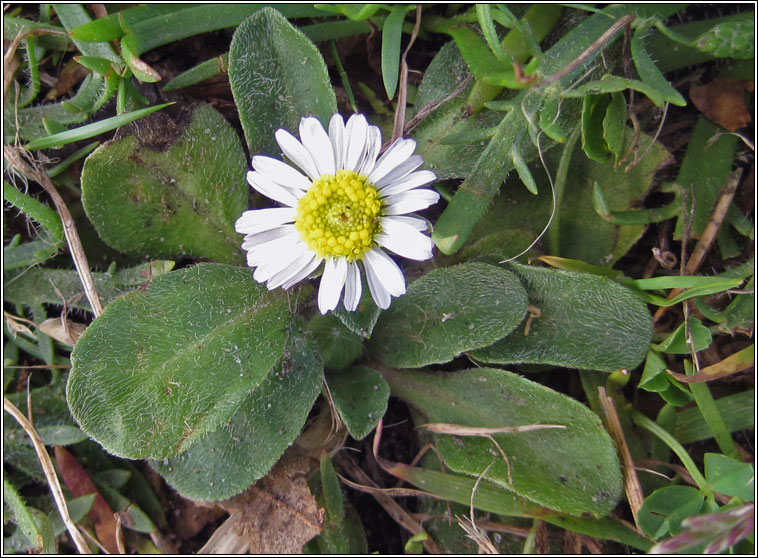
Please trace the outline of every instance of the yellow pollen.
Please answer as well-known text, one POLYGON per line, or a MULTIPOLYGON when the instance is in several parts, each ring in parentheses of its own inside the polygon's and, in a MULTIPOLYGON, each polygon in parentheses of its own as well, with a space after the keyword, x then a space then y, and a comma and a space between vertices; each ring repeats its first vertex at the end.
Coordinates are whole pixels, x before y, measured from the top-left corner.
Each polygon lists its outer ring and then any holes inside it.
POLYGON ((377 191, 366 177, 350 170, 340 170, 334 175, 325 174, 316 180, 299 202, 295 222, 295 227, 309 247, 321 257, 344 257, 351 261, 362 258, 365 252, 370 249, 376 236, 380 231, 379 219, 382 214, 382 202, 377 191))

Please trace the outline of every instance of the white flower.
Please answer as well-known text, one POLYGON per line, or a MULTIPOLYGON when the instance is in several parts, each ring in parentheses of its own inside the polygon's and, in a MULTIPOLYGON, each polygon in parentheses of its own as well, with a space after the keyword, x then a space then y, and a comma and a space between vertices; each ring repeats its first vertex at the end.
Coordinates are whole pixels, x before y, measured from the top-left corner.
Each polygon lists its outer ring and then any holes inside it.
POLYGON ((301 169, 302 173, 284 162, 265 156, 254 156, 246 179, 254 189, 285 207, 245 211, 235 224, 236 231, 245 235, 242 248, 246 250, 248 266, 256 268, 253 279, 265 283, 270 290, 279 287, 287 289, 306 278, 325 262, 318 295, 318 305, 322 314, 336 308, 344 288, 344 305, 349 312, 356 309, 361 297, 360 261, 363 265, 372 297, 381 309, 389 308, 391 297, 405 294, 405 279, 400 269, 382 248, 409 259, 424 260, 432 257, 432 240, 424 234, 427 228, 425 220, 405 215, 436 203, 440 197, 436 191, 419 187, 432 182, 437 177, 429 170, 416 171, 423 159, 413 154, 416 144, 412 139, 398 139, 380 157, 381 133, 378 127, 370 126, 363 115, 352 115, 346 125, 338 113, 330 121, 328 134, 316 118, 308 117, 300 119, 300 141, 283 129, 277 130, 275 137, 284 155, 301 169))

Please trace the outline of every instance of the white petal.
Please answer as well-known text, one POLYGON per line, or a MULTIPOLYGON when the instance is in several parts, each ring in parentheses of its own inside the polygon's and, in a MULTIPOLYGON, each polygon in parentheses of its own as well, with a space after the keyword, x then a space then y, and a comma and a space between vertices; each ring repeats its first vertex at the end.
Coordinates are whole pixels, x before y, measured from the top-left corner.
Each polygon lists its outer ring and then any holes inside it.
POLYGON ((361 298, 362 288, 359 268, 356 262, 348 262, 348 268, 345 286, 344 303, 345 308, 349 311, 354 311, 357 307, 361 298))
POLYGON ((380 189, 382 197, 401 193, 425 185, 435 180, 436 176, 432 171, 426 170, 413 172, 398 180, 390 183, 380 189))
POLYGON ((408 224, 417 230, 421 232, 425 232, 430 228, 426 220, 415 217, 413 217, 402 215, 396 216, 387 216, 383 218, 383 222, 390 221, 394 221, 408 224))
POLYGON ((305 176, 289 165, 276 159, 269 157, 257 155, 252 158, 252 167, 259 173, 267 178, 271 181, 286 187, 305 191, 311 186, 312 182, 305 176))
POLYGON ((346 126, 346 150, 343 168, 350 170, 356 170, 364 155, 368 132, 368 123, 363 115, 354 115, 350 117, 346 126))
POLYGON ((366 151, 358 169, 355 170, 360 174, 366 176, 370 170, 374 168, 375 162, 381 148, 381 132, 379 128, 375 126, 370 126, 368 129, 368 134, 366 146, 366 151))
POLYGON ((243 240, 242 247, 245 250, 250 250, 257 246, 277 239, 292 233, 294 229, 294 225, 285 225, 279 227, 273 228, 259 233, 246 235, 243 240))
POLYGON ((385 289, 394 296, 400 296, 405 293, 405 280, 402 272, 397 265, 384 251, 379 248, 372 248, 364 254, 363 262, 372 271, 385 289))
POLYGON ((364 266, 366 273, 367 281, 371 295, 378 307, 384 310, 390 306, 391 296, 389 292, 385 289, 373 270, 370 265, 367 264, 364 258, 364 266))
POLYGON ((247 257, 247 264, 251 267, 262 267, 266 268, 271 267, 275 268, 279 266, 279 262, 286 262, 281 265, 280 269, 284 267, 288 262, 292 260, 294 251, 301 252, 302 248, 297 248, 302 241, 298 232, 294 231, 284 236, 256 246, 248 250, 247 257))
POLYGON ((404 177, 417 168, 424 162, 420 155, 413 155, 389 172, 386 176, 374 183, 377 188, 382 188, 404 177))
POLYGON ((337 258, 330 258, 326 260, 325 268, 320 283, 318 297, 318 304, 320 312, 323 314, 334 309, 337 305, 345 283, 347 272, 347 259, 339 257, 337 258))
POLYGON ((292 279, 292 277, 299 275, 303 270, 308 268, 318 257, 314 252, 309 250, 304 252, 295 260, 291 263, 283 270, 271 277, 267 285, 269 289, 277 288, 292 279))
MULTIPOLYGON (((299 258, 304 252, 308 250, 307 245, 301 241, 293 244, 284 241, 290 238, 285 236, 285 239, 268 243, 266 252, 267 256, 264 261, 259 261, 252 278, 259 282, 268 282, 275 275, 284 269, 299 258), (274 245, 279 245, 278 250, 274 245)), ((248 252, 248 258, 249 260, 253 252, 248 252)), ((274 287, 267 287, 270 289, 274 287)))
POLYGON ((375 184, 396 167, 406 161, 412 155, 416 145, 415 140, 398 138, 379 159, 373 169, 368 176, 369 182, 375 184))
POLYGON ((297 212, 295 208, 268 208, 264 209, 250 210, 246 211, 239 217, 235 223, 235 229, 238 233, 247 234, 255 234, 273 228, 277 227, 289 222, 294 222, 297 212))
POLYGON ((375 241, 380 245, 403 257, 420 261, 426 260, 432 257, 432 251, 433 243, 431 238, 418 231, 411 225, 400 222, 390 220, 385 218, 381 221, 382 232, 377 235, 375 241))
POLYGON ((345 132, 345 126, 342 117, 337 113, 333 115, 330 121, 329 128, 329 137, 333 147, 335 162, 335 168, 339 170, 339 169, 343 168, 343 164, 345 157, 345 144, 344 140, 345 132))
POLYGON ((400 215, 427 208, 438 201, 440 196, 436 191, 425 189, 417 189, 405 192, 384 198, 385 206, 385 215, 400 215))
MULTIPOLYGON (((248 171, 247 176, 248 183, 256 190, 267 197, 290 207, 297 207, 298 203, 298 198, 293 193, 293 191, 273 182, 258 172, 254 171, 248 171)), ((304 192, 298 191, 301 198, 304 192)))
POLYGON ((320 265, 323 260, 324 259, 320 257, 316 257, 311 263, 303 268, 296 274, 291 277, 285 282, 282 284, 282 288, 286 290, 301 281, 307 277, 320 265))
POLYGON ((321 175, 326 174, 335 175, 334 154, 332 144, 325 130, 317 118, 313 117, 306 117, 301 119, 299 131, 302 143, 311 154, 318 170, 321 175))
POLYGON ((275 137, 283 153, 294 163, 299 167, 313 180, 319 179, 320 174, 310 153, 294 136, 285 130, 280 129, 275 132, 275 137))

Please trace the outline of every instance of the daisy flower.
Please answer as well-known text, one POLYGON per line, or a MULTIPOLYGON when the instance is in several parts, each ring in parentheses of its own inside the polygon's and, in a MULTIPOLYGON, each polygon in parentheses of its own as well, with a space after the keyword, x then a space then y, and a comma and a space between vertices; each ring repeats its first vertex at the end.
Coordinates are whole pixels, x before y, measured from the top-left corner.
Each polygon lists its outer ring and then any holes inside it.
POLYGON ((428 170, 416 170, 422 163, 421 155, 413 155, 416 144, 412 139, 397 139, 380 157, 381 133, 378 127, 370 126, 363 115, 352 115, 346 125, 338 113, 330 121, 328 133, 314 116, 302 118, 299 126, 300 140, 281 128, 274 135, 282 151, 300 170, 276 159, 259 155, 252 158, 252 170, 247 173, 247 180, 254 189, 279 203, 281 207, 245 211, 236 222, 235 230, 245 236, 241 247, 247 251, 247 265, 256 268, 252 278, 267 285, 269 290, 280 287, 287 289, 306 278, 325 262, 318 293, 318 307, 322 314, 335 309, 344 290, 344 307, 350 311, 356 310, 361 297, 360 266, 364 270, 372 297, 381 309, 389 308, 391 297, 403 296, 406 287, 403 272, 384 249, 406 258, 422 261, 431 258, 433 245, 424 220, 406 215, 438 202, 439 195, 435 190, 418 188, 435 180, 435 174, 428 170))

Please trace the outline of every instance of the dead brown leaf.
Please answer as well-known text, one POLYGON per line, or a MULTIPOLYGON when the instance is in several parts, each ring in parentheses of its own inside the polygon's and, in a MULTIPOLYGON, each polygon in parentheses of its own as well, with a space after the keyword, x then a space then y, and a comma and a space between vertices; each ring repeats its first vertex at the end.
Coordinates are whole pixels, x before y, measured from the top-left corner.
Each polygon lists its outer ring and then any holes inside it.
POLYGON ((751 116, 745 105, 744 91, 752 91, 754 83, 745 80, 717 78, 709 83, 702 85, 692 85, 688 94, 694 104, 707 118, 731 132, 735 132, 751 122, 751 116))
POLYGON ((88 473, 70 452, 59 446, 55 446, 54 449, 57 468, 65 484, 74 498, 95 493, 95 499, 88 516, 92 520, 98 540, 109 553, 114 554, 119 553, 116 537, 117 523, 113 511, 95 486, 88 473))
POLYGON ((303 545, 321 532, 324 523, 325 509, 320 509, 307 484, 307 477, 314 467, 314 460, 301 456, 295 451, 288 451, 267 475, 243 493, 221 504, 237 519, 237 533, 247 538, 250 553, 258 554, 284 554, 301 553, 303 545))
POLYGON ((67 320, 65 324, 58 318, 50 318, 39 324, 39 330, 56 340, 69 345, 74 346, 82 334, 86 329, 88 325, 67 320))

